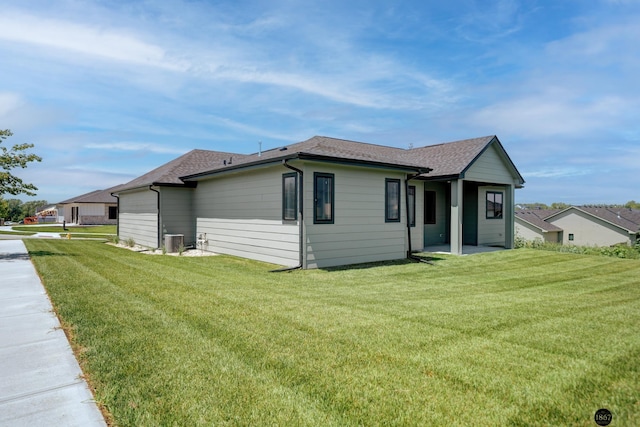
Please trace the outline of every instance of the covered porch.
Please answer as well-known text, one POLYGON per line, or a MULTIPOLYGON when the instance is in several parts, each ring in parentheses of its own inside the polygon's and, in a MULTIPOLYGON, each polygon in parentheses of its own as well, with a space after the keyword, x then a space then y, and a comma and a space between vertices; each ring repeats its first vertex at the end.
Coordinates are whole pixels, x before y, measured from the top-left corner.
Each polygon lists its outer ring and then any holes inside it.
POLYGON ((465 254, 477 252, 512 248, 514 244, 514 190, 523 186, 524 180, 502 146, 497 137, 492 136, 427 147, 417 150, 416 155, 424 160, 425 165, 434 166, 430 173, 421 175, 418 179, 424 180, 424 223, 421 243, 425 251, 438 248, 445 252, 455 254, 465 254))
POLYGON ((425 193, 423 246, 427 252, 431 250, 456 254, 467 254, 513 247, 514 213, 513 207, 514 193, 514 184, 488 182, 480 182, 461 179, 452 179, 444 181, 425 181, 425 193))

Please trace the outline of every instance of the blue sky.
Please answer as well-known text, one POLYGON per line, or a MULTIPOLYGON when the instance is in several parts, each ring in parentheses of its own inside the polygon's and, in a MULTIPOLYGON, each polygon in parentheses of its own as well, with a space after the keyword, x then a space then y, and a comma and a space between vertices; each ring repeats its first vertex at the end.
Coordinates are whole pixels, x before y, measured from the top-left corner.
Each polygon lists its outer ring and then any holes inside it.
POLYGON ((400 147, 417 146, 497 134, 526 181, 525 188, 516 192, 516 202, 619 203, 640 199, 640 0, 482 1, 467 0, 433 1, 322 0, 214 1, 21 0, 0 2, 0 128, 15 132, 3 145, 30 142, 43 160, 15 173, 39 187, 37 198, 52 202, 126 182, 194 148, 249 153, 282 145, 321 135, 400 147))

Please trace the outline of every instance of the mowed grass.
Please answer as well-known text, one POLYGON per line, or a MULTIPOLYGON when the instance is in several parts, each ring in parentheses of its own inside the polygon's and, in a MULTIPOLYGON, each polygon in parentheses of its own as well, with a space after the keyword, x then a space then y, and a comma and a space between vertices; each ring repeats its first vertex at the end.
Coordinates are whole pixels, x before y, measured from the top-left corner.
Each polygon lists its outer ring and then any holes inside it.
POLYGON ((398 262, 343 269, 268 273, 275 266, 231 257, 177 257, 144 255, 92 241, 25 240, 60 318, 70 328, 82 365, 96 391, 96 399, 111 412, 115 424, 122 426, 193 425, 373 426, 378 425, 565 425, 592 426, 595 411, 605 407, 613 413, 614 425, 640 425, 640 261, 522 249, 461 257, 437 256, 434 265, 398 262))

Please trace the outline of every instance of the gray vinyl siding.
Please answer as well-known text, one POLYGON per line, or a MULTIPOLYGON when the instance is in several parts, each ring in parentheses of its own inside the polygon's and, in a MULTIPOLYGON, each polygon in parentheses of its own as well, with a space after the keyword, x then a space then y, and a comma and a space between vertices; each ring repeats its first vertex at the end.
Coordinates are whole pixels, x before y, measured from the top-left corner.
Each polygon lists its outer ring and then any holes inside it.
POLYGON ((195 244, 195 218, 193 215, 193 199, 194 189, 178 187, 161 187, 161 216, 163 237, 161 241, 164 242, 164 234, 180 234, 184 235, 184 244, 187 246, 195 244))
POLYGON ((506 163, 502 158, 494 145, 491 145, 471 166, 466 172, 464 178, 465 180, 489 183, 510 184, 514 184, 514 177, 509 170, 506 163))
POLYGON ((140 245, 154 248, 158 247, 157 198, 157 194, 154 192, 147 189, 120 195, 119 216, 119 236, 120 240, 133 239, 136 243, 140 245))
POLYGON ((518 179, 501 150, 495 145, 490 145, 473 163, 464 174, 464 180, 480 183, 490 183, 495 185, 491 187, 479 186, 477 203, 478 207, 477 236, 477 245, 512 247, 514 230, 513 198, 512 187, 519 183, 518 179), (486 191, 498 191, 503 193, 503 219, 486 219, 486 191))
POLYGON ((306 232, 305 247, 307 268, 321 268, 342 265, 404 258, 406 253, 406 213, 404 181, 405 175, 396 171, 359 167, 345 167, 324 163, 307 163, 304 168, 305 176, 305 214, 306 232), (313 224, 314 206, 313 196, 314 172, 329 173, 334 174, 335 185, 334 224, 313 224), (401 199, 400 222, 385 222, 385 178, 401 179, 401 199))
POLYGON ((506 188, 497 186, 493 187, 484 186, 479 188, 478 193, 478 245, 495 246, 505 246, 505 222, 508 217, 508 212, 512 210, 512 206, 508 206, 507 201, 506 188), (487 192, 501 192, 503 196, 503 217, 499 219, 486 219, 486 196, 487 192))
POLYGON ((279 222, 243 219, 197 218, 197 234, 206 233, 205 250, 213 252, 237 256, 270 263, 287 266, 295 266, 299 263, 298 252, 299 245, 298 234, 299 227, 295 224, 283 224, 279 222))
POLYGON ((196 218, 196 235, 206 234, 206 250, 218 253, 233 255, 286 266, 296 266, 299 261, 299 229, 297 221, 282 222, 282 175, 291 171, 283 166, 275 166, 262 169, 217 177, 199 182, 194 194, 194 210, 196 218))

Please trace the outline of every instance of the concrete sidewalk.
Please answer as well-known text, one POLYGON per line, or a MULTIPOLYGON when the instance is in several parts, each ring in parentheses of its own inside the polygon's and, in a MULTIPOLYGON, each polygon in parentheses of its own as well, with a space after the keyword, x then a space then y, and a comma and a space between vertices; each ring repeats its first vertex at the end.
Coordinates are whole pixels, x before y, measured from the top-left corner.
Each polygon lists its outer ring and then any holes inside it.
MULTIPOLYGON (((37 228, 40 225, 32 225, 28 227, 33 227, 33 231, 37 234, 31 235, 25 235, 15 232, 15 235, 7 234, 0 234, 0 240, 9 240, 27 238, 40 238, 59 239, 61 238, 60 233, 50 232, 37 232, 37 228)), ((0 226, 0 231, 9 232, 14 232, 11 226, 0 226)), ((50 223, 46 225, 51 225, 50 223)))
POLYGON ((22 240, 0 240, 0 426, 107 426, 94 401, 64 333, 59 327, 58 318, 53 314, 51 304, 25 248, 22 240))

